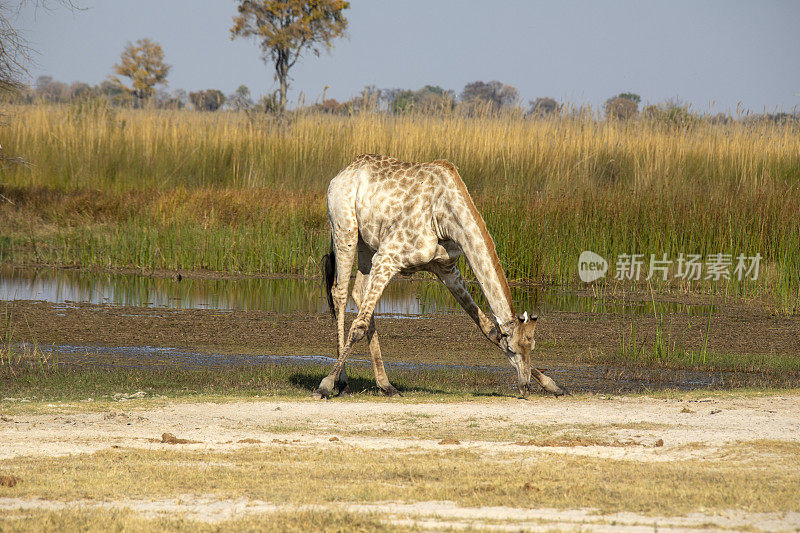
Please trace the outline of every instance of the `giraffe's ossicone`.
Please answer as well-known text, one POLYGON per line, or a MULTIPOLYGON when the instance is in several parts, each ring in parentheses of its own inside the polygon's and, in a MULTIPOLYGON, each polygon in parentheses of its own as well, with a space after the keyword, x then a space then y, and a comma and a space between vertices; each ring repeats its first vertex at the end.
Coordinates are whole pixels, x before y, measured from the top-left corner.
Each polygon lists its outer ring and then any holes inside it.
POLYGON ((455 166, 447 161, 412 163, 381 155, 367 154, 358 157, 331 180, 327 193, 327 205, 332 237, 330 251, 323 260, 329 302, 338 325, 338 358, 331 373, 323 379, 315 393, 317 397, 328 398, 336 388, 341 392, 348 391, 344 364, 353 344, 367 337, 377 383, 382 391, 390 395, 398 393, 386 376, 373 315, 377 302, 386 286, 396 273, 409 274, 421 270, 433 272, 446 286, 488 339, 503 351, 518 373, 518 385, 523 397, 530 391, 532 376, 546 391, 562 396, 566 391, 530 364, 530 355, 535 345, 534 336, 537 316, 515 313, 508 284, 497 255, 494 243, 455 166), (478 307, 469 293, 457 266, 457 259, 464 254, 491 308, 491 320, 478 307), (345 337, 344 320, 353 263, 357 263, 357 272, 352 294, 359 311, 345 337))

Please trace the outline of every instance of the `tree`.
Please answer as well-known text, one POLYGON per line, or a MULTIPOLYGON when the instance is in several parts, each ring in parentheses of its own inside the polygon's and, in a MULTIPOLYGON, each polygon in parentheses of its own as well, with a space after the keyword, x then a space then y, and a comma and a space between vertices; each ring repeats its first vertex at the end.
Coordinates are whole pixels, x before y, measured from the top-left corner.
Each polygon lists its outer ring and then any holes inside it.
POLYGON ((365 86, 359 95, 355 96, 345 103, 351 112, 358 112, 362 113, 369 112, 373 112, 378 109, 381 98, 381 89, 376 88, 373 84, 373 86, 365 86))
POLYGON ((558 114, 561 110, 561 106, 555 99, 548 97, 540 97, 530 102, 530 114, 535 116, 544 117, 558 114))
POLYGON ((155 95, 155 85, 165 85, 167 75, 171 67, 164 62, 164 53, 162 47, 157 43, 148 39, 140 39, 133 43, 128 43, 121 55, 120 62, 114 65, 115 74, 129 78, 131 82, 129 87, 122 83, 118 77, 112 77, 111 81, 117 84, 139 100, 143 100, 155 95))
POLYGON ((677 99, 669 99, 658 105, 649 105, 643 111, 643 117, 654 124, 671 128, 680 127, 691 127, 695 125, 700 121, 700 117, 692 113, 689 105, 677 99))
POLYGON ((641 98, 639 94, 629 92, 627 93, 621 93, 616 97, 630 100, 638 104, 641 102, 641 98))
POLYGON ((242 84, 237 88, 233 94, 228 97, 228 104, 230 108, 241 111, 249 109, 253 106, 253 102, 251 98, 251 94, 250 90, 247 86, 242 84))
POLYGON ((455 93, 451 90, 447 90, 437 86, 427 85, 415 93, 415 103, 417 108, 425 112, 452 110, 455 105, 455 93))
POLYGON ((91 86, 84 82, 73 82, 68 88, 68 100, 83 99, 90 98, 93 94, 93 90, 91 86))
POLYGON ((348 114, 350 110, 347 105, 339 102, 333 98, 328 99, 323 99, 320 103, 313 106, 312 109, 319 112, 338 115, 348 114))
POLYGON ((331 49, 333 40, 344 34, 348 23, 341 12, 350 7, 350 2, 343 0, 237 0, 238 15, 233 18, 233 25, 231 29, 231 39, 241 37, 246 38, 253 37, 259 42, 264 63, 274 63, 275 77, 279 84, 278 111, 282 117, 285 112, 290 70, 307 50, 318 56, 322 48, 331 49))
POLYGON ((104 80, 97 88, 99 94, 105 96, 112 105, 130 105, 132 96, 120 85, 108 80, 104 80))
POLYGON ((400 89, 385 89, 381 91, 381 97, 387 104, 389 111, 396 114, 413 111, 426 113, 430 113, 450 110, 454 107, 455 101, 455 95, 452 91, 446 90, 438 86, 427 85, 416 91, 400 89))
POLYGON ((39 76, 35 83, 35 92, 37 97, 52 103, 64 102, 67 99, 68 87, 64 82, 56 81, 50 76, 39 76))
POLYGON ((170 93, 164 90, 157 91, 154 98, 155 107, 162 109, 168 109, 177 110, 182 109, 185 105, 187 100, 187 96, 185 91, 181 89, 178 89, 170 93))
POLYGON ((225 97, 223 93, 216 89, 210 89, 189 93, 189 99, 198 111, 217 111, 225 102, 225 97))
POLYGON ((633 118, 638 114, 638 102, 639 96, 631 93, 623 93, 609 99, 605 103, 606 116, 611 119, 626 120, 633 118))
POLYGON ((496 111, 505 106, 513 105, 519 98, 519 93, 515 87, 501 83, 500 81, 495 80, 489 82, 477 81, 467 84, 464 88, 461 94, 461 101, 466 104, 472 107, 479 106, 489 106, 491 111, 496 111))

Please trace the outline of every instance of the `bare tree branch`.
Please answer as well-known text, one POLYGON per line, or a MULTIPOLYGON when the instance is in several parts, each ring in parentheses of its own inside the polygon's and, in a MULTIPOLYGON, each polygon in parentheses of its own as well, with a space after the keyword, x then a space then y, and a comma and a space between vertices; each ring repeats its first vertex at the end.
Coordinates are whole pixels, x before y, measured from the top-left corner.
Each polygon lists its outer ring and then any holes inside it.
POLYGON ((22 9, 27 6, 32 6, 35 12, 40 9, 50 11, 61 5, 73 10, 82 10, 74 0, 18 0, 14 1, 0 0, 0 91, 17 90, 22 84, 23 79, 29 74, 28 65, 32 62, 33 50, 24 35, 18 28, 18 22, 22 9))

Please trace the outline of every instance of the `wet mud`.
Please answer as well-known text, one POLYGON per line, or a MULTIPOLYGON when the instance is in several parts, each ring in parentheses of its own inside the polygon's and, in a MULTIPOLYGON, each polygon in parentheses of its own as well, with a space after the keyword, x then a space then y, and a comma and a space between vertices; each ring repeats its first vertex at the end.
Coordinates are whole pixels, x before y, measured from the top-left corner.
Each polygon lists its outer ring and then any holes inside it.
MULTIPOLYGON (((201 367, 290 364, 323 367, 332 364, 336 342, 335 324, 327 313, 233 310, 175 309, 71 303, 67 304, 18 300, 7 303, 4 328, 19 346, 35 346, 40 352, 57 354, 60 364, 93 367, 201 367)), ((540 318, 534 364, 574 391, 617 391, 649 389, 776 385, 796 386, 797 376, 761 372, 757 367, 748 372, 697 371, 655 367, 622 367, 605 359, 606 355, 620 352, 620 338, 632 327, 645 344, 659 329, 679 340, 682 347, 700 349, 706 341, 710 351, 721 350, 735 354, 800 354, 800 318, 778 317, 755 309, 725 310, 712 316, 709 328, 706 317, 677 314, 665 316, 661 324, 655 316, 625 316, 610 314, 554 312, 540 318)), ((428 315, 418 320, 378 317, 377 326, 388 371, 447 370, 496 374, 499 382, 513 383, 512 369, 498 349, 488 342, 466 315, 428 315)), ((347 364, 368 369, 371 365, 366 347, 362 342, 353 353, 347 364)))

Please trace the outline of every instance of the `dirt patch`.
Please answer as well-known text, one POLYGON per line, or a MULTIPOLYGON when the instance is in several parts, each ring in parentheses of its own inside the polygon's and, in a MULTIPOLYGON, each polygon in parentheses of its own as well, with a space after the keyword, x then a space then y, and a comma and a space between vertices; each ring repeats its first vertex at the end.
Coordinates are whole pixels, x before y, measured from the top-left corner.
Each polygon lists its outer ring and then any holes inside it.
POLYGON ((20 481, 21 483, 21 478, 11 475, 0 475, 0 487, 6 487, 10 488, 16 486, 20 481))
POLYGON ((174 435, 166 432, 162 434, 160 443, 173 444, 193 444, 200 443, 200 441, 192 440, 181 438, 179 438, 174 435))
POLYGON ((458 440, 450 438, 446 438, 441 440, 438 444, 441 445, 458 445, 462 444, 458 440))

